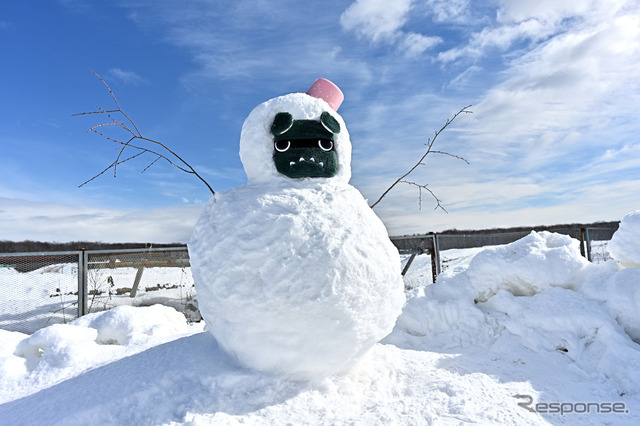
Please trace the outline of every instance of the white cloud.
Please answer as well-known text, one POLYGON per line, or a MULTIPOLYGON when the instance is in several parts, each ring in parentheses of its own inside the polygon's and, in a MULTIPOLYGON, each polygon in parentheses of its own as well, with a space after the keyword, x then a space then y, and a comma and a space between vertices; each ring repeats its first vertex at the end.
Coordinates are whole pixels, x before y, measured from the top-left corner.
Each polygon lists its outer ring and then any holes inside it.
POLYGON ((469 41, 466 45, 456 47, 440 53, 438 59, 445 63, 465 58, 477 59, 483 57, 493 48, 505 51, 519 41, 540 42, 556 35, 597 26, 605 22, 613 20, 617 15, 626 13, 633 14, 638 11, 626 12, 625 5, 629 5, 633 10, 633 2, 628 0, 571 0, 567 1, 545 0, 527 0, 517 1, 501 0, 497 13, 496 21, 471 34, 469 41))
POLYGON ((394 1, 382 0, 357 0, 345 10, 340 19, 341 24, 346 31, 353 31, 360 36, 368 38, 374 42, 383 41, 393 41, 401 35, 401 29, 407 19, 407 15, 411 7, 412 0, 398 0, 394 1))
POLYGON ((456 76, 449 82, 447 84, 448 87, 460 88, 465 86, 468 84, 472 77, 476 75, 482 71, 481 67, 474 65, 472 65, 456 76))
POLYGON ((138 85, 136 84, 146 83, 146 80, 144 79, 136 73, 131 71, 125 71, 118 68, 113 68, 108 71, 107 77, 116 80, 121 83, 125 84, 138 85))
POLYGON ((626 4, 631 3, 627 0, 565 0, 561 1, 553 0, 520 0, 516 1, 508 0, 499 0, 500 8, 498 9, 497 18, 498 22, 502 23, 521 22, 532 18, 548 22, 558 22, 567 18, 575 18, 595 20, 606 19, 619 11, 626 4))
POLYGON ((437 22, 466 22, 469 18, 469 0, 426 0, 434 17, 437 22))
MULTIPOLYGON (((441 43, 443 38, 435 36, 428 36, 412 31, 407 31, 403 29, 409 18, 412 9, 416 2, 412 0, 403 0, 390 2, 385 0, 357 0, 344 11, 340 18, 340 22, 344 30, 353 32, 360 37, 368 39, 375 44, 384 42, 388 44, 397 45, 398 49, 410 58, 419 56, 429 49, 441 43)), ((438 3, 439 15, 457 14, 456 7, 447 8, 438 3)))
POLYGON ((441 37, 430 37, 415 33, 407 33, 402 39, 399 44, 399 48, 404 52, 406 56, 411 57, 419 56, 427 50, 443 42, 441 37))
POLYGON ((15 241, 28 240, 54 241, 60 242, 84 240, 89 241, 116 242, 154 242, 158 243, 187 242, 203 206, 190 206, 152 209, 146 210, 104 209, 86 206, 36 202, 0 197, 0 235, 5 239, 15 241))
POLYGON ((439 54, 438 59, 444 63, 452 62, 461 58, 470 57, 476 59, 482 57, 488 49, 494 48, 505 50, 509 48, 517 41, 525 39, 536 41, 543 39, 557 31, 553 25, 547 25, 541 21, 534 19, 529 20, 510 25, 501 26, 494 28, 485 28, 481 31, 473 34, 470 41, 467 45, 450 49, 439 54))
POLYGON ((621 132, 621 140, 628 139, 628 134, 619 126, 607 128, 610 122, 631 119, 630 114, 638 100, 637 65, 640 61, 640 23, 636 17, 623 16, 591 26, 578 25, 540 44, 511 60, 507 69, 503 72, 504 80, 488 90, 474 108, 475 113, 465 128, 470 132, 468 136, 474 147, 481 147, 482 151, 476 149, 475 155, 482 159, 506 165, 518 158, 520 168, 524 171, 534 170, 542 166, 568 161, 575 156, 583 156, 590 150, 605 151, 608 144, 616 144, 616 132, 621 132), (594 135, 601 135, 605 140, 594 135))

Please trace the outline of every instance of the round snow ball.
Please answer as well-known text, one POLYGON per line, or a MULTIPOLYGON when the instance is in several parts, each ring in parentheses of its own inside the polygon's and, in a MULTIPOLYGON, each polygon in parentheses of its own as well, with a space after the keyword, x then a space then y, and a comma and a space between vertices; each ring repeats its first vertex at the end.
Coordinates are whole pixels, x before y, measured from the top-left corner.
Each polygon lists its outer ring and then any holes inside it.
POLYGON ((618 229, 614 234, 607 246, 610 255, 623 266, 628 267, 640 267, 640 209, 626 215, 622 220, 618 229))
POLYGON ((347 184, 303 180, 284 186, 248 185, 219 194, 209 203, 195 228, 189 246, 190 258, 201 312, 210 330, 221 346, 248 367, 296 379, 314 380, 347 370, 355 360, 391 331, 404 303, 404 293, 398 252, 389 240, 386 229, 357 190, 347 184))

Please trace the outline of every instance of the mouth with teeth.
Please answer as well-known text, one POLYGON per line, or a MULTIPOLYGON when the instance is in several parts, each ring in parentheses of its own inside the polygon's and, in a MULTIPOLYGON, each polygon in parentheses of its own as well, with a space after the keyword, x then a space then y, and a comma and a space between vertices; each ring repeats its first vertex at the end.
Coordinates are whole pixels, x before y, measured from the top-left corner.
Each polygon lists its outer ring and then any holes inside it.
POLYGON ((283 140, 274 142, 274 154, 273 156, 276 168, 279 172, 290 178, 317 177, 334 177, 337 171, 337 156, 333 148, 333 141, 326 139, 319 139, 317 140, 283 140))

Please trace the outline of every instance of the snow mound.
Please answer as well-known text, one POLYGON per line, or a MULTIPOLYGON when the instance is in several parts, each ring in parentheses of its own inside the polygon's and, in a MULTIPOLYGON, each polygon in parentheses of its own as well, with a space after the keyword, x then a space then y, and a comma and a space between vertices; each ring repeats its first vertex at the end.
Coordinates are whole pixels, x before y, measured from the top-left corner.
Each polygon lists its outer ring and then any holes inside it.
POLYGON ((586 294, 593 299, 603 303, 610 309, 614 317, 623 327, 625 331, 635 342, 640 343, 640 268, 628 268, 614 273, 607 279, 602 281, 596 280, 592 280, 582 289, 586 294))
POLYGON ((358 191, 349 185, 331 181, 307 180, 301 182, 290 179, 286 185, 246 185, 218 195, 209 203, 196 226, 189 247, 190 257, 200 310, 211 331, 223 348, 236 356, 244 365, 298 379, 313 380, 346 370, 358 357, 391 331, 404 303, 404 293, 398 252, 388 238, 386 229, 358 191))
POLYGON ((95 342, 98 334, 97 330, 70 324, 55 324, 38 331, 19 343, 14 354, 25 359, 27 368, 31 370, 38 364, 44 364, 53 368, 66 368, 84 362, 88 358, 94 357, 98 348, 95 342))
POLYGON ((499 347, 503 342, 516 340, 518 344, 534 352, 566 356, 581 369, 613 381, 621 393, 639 393, 634 384, 640 379, 640 322, 640 288, 640 269, 619 270, 613 263, 595 265, 585 260, 579 253, 577 241, 562 235, 542 232, 532 234, 511 244, 486 249, 475 256, 466 270, 442 273, 433 285, 413 290, 392 334, 383 341, 407 348, 456 350, 473 347, 499 347))
POLYGON ((505 290, 516 296, 531 296, 551 286, 572 287, 576 285, 576 273, 589 262, 579 254, 579 242, 568 236, 544 231, 539 233, 533 232, 527 236, 511 244, 486 249, 473 258, 466 273, 471 287, 475 293, 474 300, 481 302, 487 300, 501 290, 505 290))
POLYGON ((640 267, 640 210, 627 214, 621 221, 619 228, 614 234, 610 242, 608 243, 607 248, 611 256, 623 266, 628 267, 640 267))
POLYGON ((184 315, 170 307, 159 305, 154 305, 146 307, 138 308, 130 306, 120 306, 105 312, 88 314, 72 322, 76 325, 97 330, 96 342, 100 344, 108 344, 125 345, 134 344, 151 336, 169 336, 187 331, 187 326, 184 315))
POLYGON ((88 370, 120 358, 134 354, 154 346, 193 332, 194 327, 188 325, 184 316, 172 308, 159 305, 145 307, 120 306, 108 311, 90 314, 66 324, 55 324, 41 329, 31 335, 0 330, 0 402, 15 399, 34 390, 48 387, 88 370))

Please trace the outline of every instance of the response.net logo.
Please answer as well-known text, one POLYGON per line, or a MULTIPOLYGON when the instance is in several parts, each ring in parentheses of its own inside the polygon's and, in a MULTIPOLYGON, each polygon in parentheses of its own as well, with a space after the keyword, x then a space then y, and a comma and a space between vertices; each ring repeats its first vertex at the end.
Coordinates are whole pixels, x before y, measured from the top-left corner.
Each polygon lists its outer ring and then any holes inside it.
POLYGON ((534 398, 530 395, 517 394, 512 397, 522 400, 517 405, 529 411, 540 414, 558 414, 562 415, 573 414, 628 414, 629 412, 624 402, 540 402, 534 403, 534 398))

